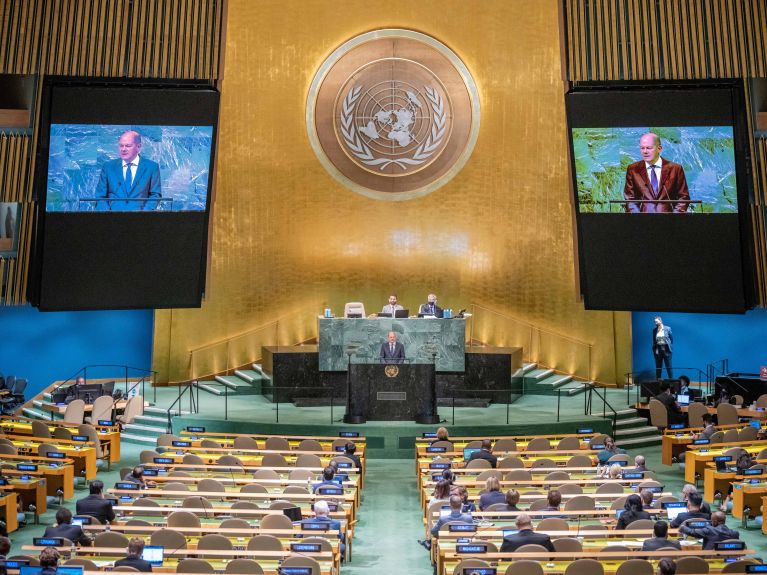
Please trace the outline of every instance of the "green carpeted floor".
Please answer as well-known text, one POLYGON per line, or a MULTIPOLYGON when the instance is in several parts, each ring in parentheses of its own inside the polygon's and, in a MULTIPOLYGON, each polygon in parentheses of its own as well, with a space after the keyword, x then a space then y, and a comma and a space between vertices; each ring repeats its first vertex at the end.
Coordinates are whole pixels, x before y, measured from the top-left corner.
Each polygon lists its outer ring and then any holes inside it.
MULTIPOLYGON (((353 561, 343 566, 343 573, 349 575, 378 575, 385 569, 391 572, 406 572, 416 575, 431 575, 432 571, 427 552, 416 543, 424 534, 417 490, 413 459, 369 459, 363 501, 353 543, 353 561)), ((659 480, 666 486, 666 490, 678 493, 683 485, 683 475, 677 467, 665 467, 660 464, 660 446, 632 451, 631 456, 640 453, 646 455, 648 467, 658 472, 659 480)), ((13 546, 11 554, 21 553, 21 545, 31 543, 33 537, 41 535, 45 525, 53 522, 56 509, 55 505, 42 518, 40 527, 30 524, 11 535, 13 546)), ((118 478, 119 468, 134 465, 143 447, 122 443, 122 461, 109 472, 100 472, 99 476, 111 487, 118 478)), ((739 521, 728 519, 728 526, 739 530, 748 547, 755 549, 767 557, 767 540, 756 527, 743 531, 739 521)), ((75 499, 83 497, 88 491, 81 489, 76 491, 75 499)), ((74 500, 66 502, 67 507, 74 509, 74 500)))

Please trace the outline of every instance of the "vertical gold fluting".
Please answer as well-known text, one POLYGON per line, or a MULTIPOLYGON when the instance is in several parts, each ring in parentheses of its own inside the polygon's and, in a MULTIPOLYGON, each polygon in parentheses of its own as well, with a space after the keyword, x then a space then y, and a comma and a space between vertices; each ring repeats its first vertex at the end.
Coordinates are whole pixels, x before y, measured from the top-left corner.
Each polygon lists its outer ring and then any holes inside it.
MULTIPOLYGON (((478 2, 443 0, 329 3, 325 1, 235 0, 228 5, 215 209, 212 224, 212 259, 206 298, 201 310, 156 311, 155 365, 168 380, 184 379, 189 372, 189 350, 263 325, 259 338, 280 318, 305 318, 297 326, 293 319, 277 322, 274 338, 290 344, 315 331, 313 314, 304 311, 330 307, 338 314, 346 301, 363 301, 369 311, 378 311, 392 290, 411 311, 434 290, 441 305, 458 309, 474 303, 561 334, 593 344, 592 375, 603 381, 616 381, 629 369, 628 314, 584 311, 574 289, 573 243, 557 0, 478 2), (424 32, 449 46, 464 61, 478 83, 482 108, 482 122, 478 142, 466 166, 450 183, 426 197, 398 203, 375 201, 345 189, 326 173, 311 150, 303 121, 307 91, 317 66, 345 40, 372 29, 397 27, 424 32)), ((508 341, 503 323, 486 322, 482 338, 489 343, 508 341)), ((573 348, 540 341, 548 347, 546 361, 567 363, 573 348)), ((238 350, 229 350, 229 356, 213 354, 195 369, 224 368, 238 350)))

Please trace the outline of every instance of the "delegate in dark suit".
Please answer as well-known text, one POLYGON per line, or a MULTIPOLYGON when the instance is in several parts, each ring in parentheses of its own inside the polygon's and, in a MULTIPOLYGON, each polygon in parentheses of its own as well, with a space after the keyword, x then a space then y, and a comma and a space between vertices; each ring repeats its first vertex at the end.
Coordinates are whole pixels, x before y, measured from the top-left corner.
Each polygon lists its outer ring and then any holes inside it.
POLYGON ((538 533, 530 529, 524 529, 515 534, 504 537, 500 552, 512 552, 516 550, 520 547, 527 544, 534 544, 541 545, 548 550, 553 552, 554 548, 550 538, 546 533, 538 533))
MULTIPOLYGON (((138 157, 138 166, 132 168, 135 172, 131 182, 126 181, 125 172, 122 159, 117 159, 106 162, 102 167, 100 178, 96 190, 96 197, 109 200, 123 199, 161 198, 161 183, 159 165, 155 162, 142 157, 138 157)), ((154 210, 158 203, 150 201, 131 201, 127 202, 113 201, 105 201, 98 204, 100 210, 128 211, 154 210)))
POLYGON ((490 463, 492 468, 496 468, 497 464, 497 457, 489 451, 484 449, 480 449, 480 450, 472 453, 467 463, 477 459, 481 459, 486 460, 490 463))
POLYGON ((626 172, 626 182, 624 187, 625 211, 632 213, 683 213, 687 211, 689 203, 685 201, 690 199, 689 192, 683 167, 680 165, 661 158, 662 162, 660 173, 656 191, 651 183, 646 161, 642 160, 629 165, 626 172), (640 202, 631 200, 681 200, 677 202, 657 202, 648 201, 640 202))
POLYGON ((675 540, 671 540, 667 538, 663 537, 655 537, 644 540, 641 551, 655 551, 662 548, 667 547, 671 547, 681 550, 681 546, 679 542, 675 540))
POLYGON ((136 569, 141 572, 153 572, 152 566, 149 562, 139 557, 132 556, 128 556, 128 557, 115 561, 114 566, 117 567, 132 567, 136 569))
POLYGON ((404 346, 399 341, 398 343, 396 335, 393 331, 388 333, 387 341, 382 344, 379 355, 379 359, 381 363, 392 364, 400 364, 404 362, 405 356, 404 346))
POLYGON ((76 502, 76 514, 90 516, 96 518, 102 524, 115 519, 115 514, 109 501, 98 495, 93 494, 81 499, 76 502))
POLYGON ((44 538, 65 538, 77 544, 86 546, 91 544, 91 540, 84 532, 80 525, 65 524, 50 526, 47 527, 44 533, 44 538))

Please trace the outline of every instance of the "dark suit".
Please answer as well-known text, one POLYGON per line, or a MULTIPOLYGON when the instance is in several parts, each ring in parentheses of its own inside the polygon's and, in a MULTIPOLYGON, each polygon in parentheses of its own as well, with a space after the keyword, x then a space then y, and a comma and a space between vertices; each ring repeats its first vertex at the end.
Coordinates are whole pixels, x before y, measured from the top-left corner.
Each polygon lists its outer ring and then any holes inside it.
POLYGON ((142 572, 153 572, 152 565, 148 561, 144 560, 139 557, 132 556, 128 556, 128 557, 115 561, 114 566, 119 567, 123 566, 132 567, 142 572))
POLYGON ((657 193, 653 190, 647 168, 647 163, 643 160, 630 164, 627 169, 624 189, 625 211, 632 213, 683 213, 687 211, 689 204, 685 201, 690 199, 689 193, 684 170, 680 165, 661 158, 662 164, 657 193), (677 203, 671 202, 654 203, 650 202, 632 202, 632 200, 682 200, 677 203))
POLYGON ((48 526, 45 531, 43 536, 47 538, 65 538, 77 544, 89 546, 92 540, 87 536, 79 525, 63 524, 62 525, 48 526))
POLYGON ((681 526, 684 521, 691 519, 711 520, 711 513, 701 510, 697 511, 679 513, 675 519, 670 523, 670 527, 677 528, 681 526))
POLYGON ((739 532, 728 528, 724 523, 716 526, 711 525, 698 529, 692 529, 685 526, 680 527, 680 532, 686 535, 690 535, 694 537, 703 539, 703 550, 712 550, 717 542, 723 541, 727 539, 739 539, 739 532))
POLYGON ((435 304, 425 303, 420 306, 418 314, 433 315, 438 318, 443 318, 443 309, 435 304))
POLYGON ((681 550, 681 546, 678 541, 665 538, 653 537, 654 538, 647 539, 643 542, 642 551, 655 551, 662 548, 667 547, 672 547, 681 550))
POLYGON ((343 456, 348 458, 352 460, 354 462, 355 466, 357 469, 361 469, 361 462, 360 458, 356 454, 344 453, 343 456))
POLYGON ((675 400, 670 393, 665 392, 655 396, 655 399, 663 403, 666 408, 668 416, 668 424, 686 423, 686 417, 685 413, 681 411, 675 400))
POLYGON ((497 464, 497 457, 490 452, 483 449, 479 450, 481 451, 473 452, 468 461, 469 462, 478 459, 482 459, 486 460, 490 462, 492 468, 496 468, 497 464))
POLYGON ((484 510, 491 505, 498 503, 506 503, 505 494, 498 491, 491 491, 481 494, 479 502, 479 506, 480 510, 484 510))
POLYGON ((535 544, 543 546, 549 551, 555 551, 550 538, 547 534, 534 532, 530 529, 521 530, 517 533, 504 537, 500 552, 511 552, 515 551, 520 547, 527 544, 535 544))
POLYGON ((657 337, 658 327, 657 324, 652 331, 652 348, 656 365, 656 379, 661 379, 662 369, 663 362, 665 364, 667 373, 669 378, 673 378, 671 362, 673 347, 673 337, 671 327, 664 325, 664 334, 659 342, 657 337))
POLYGON ((626 510, 621 515, 617 522, 615 529, 620 530, 626 529, 633 521, 644 519, 651 519, 650 514, 643 510, 635 512, 631 510, 626 510))
POLYGON ((400 364, 404 362, 405 356, 404 346, 399 342, 395 342, 393 352, 388 341, 382 344, 379 356, 381 363, 392 364, 400 364))
POLYGON ((99 522, 103 524, 107 521, 112 521, 116 518, 110 502, 99 495, 90 495, 81 499, 76 502, 76 514, 90 516, 96 518, 99 522))
MULTIPOLYGON (((96 190, 96 197, 110 200, 122 198, 138 199, 143 198, 161 198, 161 185, 159 164, 140 156, 129 190, 123 174, 123 159, 117 159, 106 162, 102 167, 100 178, 96 190)), ((157 202, 132 201, 128 202, 110 201, 105 201, 98 204, 98 210, 127 211, 156 210, 157 202)))

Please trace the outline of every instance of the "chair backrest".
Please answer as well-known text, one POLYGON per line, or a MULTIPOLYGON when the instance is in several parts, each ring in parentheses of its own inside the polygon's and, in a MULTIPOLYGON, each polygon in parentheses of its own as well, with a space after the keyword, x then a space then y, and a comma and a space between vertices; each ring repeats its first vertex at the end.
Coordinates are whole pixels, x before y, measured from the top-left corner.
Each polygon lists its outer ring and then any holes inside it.
POLYGON ((767 407, 767 394, 762 394, 757 398, 756 403, 755 401, 757 407, 767 407))
POLYGON ((104 455, 98 433, 93 425, 86 423, 78 425, 78 434, 87 436, 94 445, 95 450, 97 459, 101 459, 104 455))
POLYGON ((563 484, 555 488, 563 494, 570 494, 577 495, 583 493, 583 488, 577 484, 570 483, 566 484, 563 484))
POLYGON ((531 465, 531 469, 546 468, 553 468, 557 466, 554 460, 547 458, 534 459, 531 465))
POLYGON ((295 507, 295 503, 287 499, 279 499, 270 503, 268 508, 272 510, 280 510, 288 508, 295 507))
POLYGON ((710 443, 719 443, 723 442, 724 436, 724 431, 719 430, 713 433, 710 437, 710 443))
POLYGON ((255 575, 263 575, 263 570, 256 560, 249 559, 233 559, 227 563, 224 573, 228 574, 255 575))
POLYGON ((344 317, 348 318, 351 315, 360 316, 358 317, 364 318, 366 317, 364 304, 361 302, 347 302, 344 306, 344 317))
POLYGON ((315 473, 309 469, 297 468, 298 469, 291 470, 288 477, 291 480, 295 480, 306 481, 315 477, 315 473))
POLYGON ((571 457, 566 463, 566 467, 589 467, 593 465, 593 462, 590 456, 583 454, 578 454, 571 457))
POLYGON ((331 552, 333 549, 331 544, 329 540, 323 537, 317 536, 312 537, 307 537, 301 540, 302 543, 311 544, 319 544, 321 552, 331 552))
POLYGON ((112 416, 114 401, 111 395, 101 395, 94 401, 90 420, 93 424, 97 424, 99 420, 112 420, 112 416))
POLYGON ((214 570, 211 564, 202 559, 194 558, 186 558, 179 561, 177 568, 177 572, 182 573, 200 573, 205 574, 214 573, 214 570))
POLYGON ((514 452, 518 450, 517 445, 515 440, 511 438, 503 438, 497 440, 492 448, 496 452, 514 452))
POLYGON ((636 530, 639 529, 643 529, 652 530, 655 524, 655 520, 649 519, 638 519, 628 524, 627 529, 632 529, 636 530))
MULTIPOLYGON (((535 511, 543 509, 548 506, 548 499, 539 499, 532 501, 529 507, 529 511, 535 511)), ((530 495, 527 492, 526 495, 530 495)))
POLYGON ((745 402, 744 397, 739 394, 735 394, 731 397, 734 399, 736 405, 739 406, 743 406, 745 402))
POLYGON ((222 521, 219 527, 222 529, 251 529, 252 527, 248 521, 244 519, 238 518, 230 518, 222 521))
POLYGON ((604 575, 604 568, 601 562, 597 560, 589 558, 581 558, 570 563, 565 570, 565 575, 604 575))
POLYGON ((118 548, 123 547, 127 547, 129 540, 124 534, 111 531, 97 533, 94 543, 96 547, 113 547, 118 548))
POLYGON ((286 451, 290 450, 290 445, 288 440, 282 437, 273 436, 266 439, 264 448, 267 450, 278 451, 286 451))
POLYGON ((301 555, 291 555, 284 559, 281 565, 283 567, 311 567, 311 575, 320 575, 321 571, 321 566, 316 560, 310 557, 301 555))
POLYGON ((280 479, 280 475, 275 471, 271 469, 262 468, 255 471, 253 475, 253 479, 261 479, 276 480, 280 479))
POLYGON ((595 509, 595 502, 593 498, 588 496, 582 495, 578 495, 566 501, 564 508, 566 511, 577 510, 591 510, 595 509))
POLYGON ((145 463, 153 463, 154 458, 161 456, 157 451, 151 450, 143 450, 140 454, 140 463, 144 464, 145 463))
POLYGON ((210 448, 217 449, 222 448, 222 444, 214 440, 207 438, 206 439, 202 439, 200 443, 201 447, 206 448, 210 448))
POLYGON ((303 439, 299 444, 296 451, 322 451, 322 444, 318 440, 312 439, 303 439))
MULTIPOLYGON (((308 494, 309 491, 306 487, 297 485, 289 485, 283 489, 283 494, 308 494)), ((323 488, 318 489, 318 493, 322 493, 323 488)), ((335 487, 330 487, 331 489, 335 489, 335 487)))
POLYGON ((548 517, 541 520, 538 524, 535 529, 537 531, 569 531, 569 526, 568 521, 562 518, 552 517, 548 517))
POLYGON ((569 472, 565 471, 552 471, 545 476, 545 481, 558 481, 569 480, 570 476, 569 472))
POLYGON ((526 469, 513 469, 504 475, 507 481, 532 481, 532 475, 530 471, 526 469))
POLYGON ((61 426, 55 428, 52 434, 54 438, 59 439, 71 440, 72 432, 66 427, 61 426))
MULTIPOLYGON (((483 510, 485 511, 506 511, 508 510, 508 506, 505 502, 503 503, 495 503, 490 505, 483 510)), ((444 505, 446 503, 444 502, 440 502, 444 505)))
POLYGON ((99 568, 92 560, 80 558, 73 558, 68 560, 63 564, 66 566, 82 566, 87 571, 99 571, 99 568))
POLYGON ((132 423, 135 418, 143 414, 144 410, 144 398, 139 394, 128 399, 126 403, 124 411, 121 420, 124 423, 132 423))
POLYGON ((629 559, 620 564, 616 571, 616 575, 654 575, 654 570, 652 565, 648 560, 635 558, 636 559, 629 559))
POLYGON ((192 495, 185 498, 182 503, 182 508, 205 509, 212 509, 213 506, 207 498, 200 496, 196 496, 192 495))
POLYGON ((250 483, 242 486, 240 489, 240 493, 268 493, 268 489, 264 486, 260 484, 256 483, 250 483))
POLYGON ((676 575, 684 575, 695 574, 704 575, 709 573, 709 564, 705 559, 695 556, 684 556, 676 559, 677 566, 676 575))
POLYGON ((754 558, 750 558, 742 558, 732 563, 727 564, 722 568, 721 573, 745 573, 745 569, 747 565, 755 564, 759 562, 754 558))
POLYGON ((258 442, 254 438, 246 436, 239 436, 234 438, 233 445, 233 449, 259 449, 258 442))
POLYGON ((624 492, 624 487, 620 483, 614 482, 607 482, 599 485, 596 490, 596 494, 618 494, 624 492))
POLYGON ((226 490, 224 484, 217 480, 212 478, 202 478, 198 483, 198 491, 203 492, 225 492, 226 490))
POLYGON ((202 536, 198 542, 197 548, 201 550, 232 550, 233 546, 231 540, 226 536, 215 533, 210 533, 202 536))
POLYGON ((668 412, 664 404, 652 397, 649 402, 649 408, 651 419, 651 424, 656 427, 660 428, 664 428, 668 427, 668 412))
POLYGON ((183 464, 204 465, 205 461, 198 455, 193 453, 188 453, 183 456, 182 461, 183 464))
POLYGON ((189 487, 187 483, 176 481, 169 481, 162 484, 165 491, 189 491, 189 487))
POLYGON ((153 532, 150 537, 150 544, 154 546, 162 546, 169 549, 186 549, 187 544, 186 537, 181 533, 169 528, 162 528, 153 532))
POLYGON ((195 513, 184 511, 175 511, 168 516, 167 521, 167 525, 169 528, 182 527, 190 527, 194 528, 201 527, 200 518, 195 513))
POLYGON ((122 566, 113 567, 111 570, 117 572, 138 572, 140 571, 136 568, 129 566, 124 565, 122 566))
MULTIPOLYGON (((274 535, 266 534, 261 534, 253 537, 249 540, 247 547, 247 551, 282 551, 283 549, 281 540, 274 535)), ((261 526, 263 529, 263 520, 261 526)))
POLYGON ((453 575, 463 575, 464 569, 471 568, 488 568, 490 567, 489 563, 483 560, 474 558, 468 558, 460 561, 456 566, 453 571, 453 575))
POLYGON ((12 445, 8 445, 6 444, 0 443, 0 455, 17 455, 18 451, 16 447, 12 445))
POLYGON ((517 547, 516 552, 522 553, 531 552, 529 553, 541 552, 545 552, 548 550, 544 546, 537 544, 527 544, 517 547))
MULTIPOLYGON (((623 509, 625 506, 625 502, 628 496, 621 496, 623 497, 619 497, 613 501, 610 507, 610 510, 623 509)), ((593 526, 589 526, 590 529, 593 526)))
POLYGON ((556 450, 576 450, 580 448, 580 439, 577 437, 572 436, 563 438, 558 442, 556 446, 556 450))
POLYGON ((526 451, 544 451, 552 449, 548 438, 542 437, 535 437, 527 443, 526 451))
POLYGON ((260 522, 260 527, 264 529, 293 529, 292 522, 289 517, 281 513, 279 514, 273 513, 275 514, 270 514, 263 517, 260 522))
POLYGON ((70 402, 66 408, 63 417, 63 421, 70 423, 79 424, 83 423, 85 408, 85 401, 77 399, 70 402))
POLYGON ((757 439, 758 431, 753 427, 749 426, 745 427, 739 431, 737 441, 745 442, 748 441, 753 441, 757 439))
POLYGON ((504 575, 544 575, 544 569, 538 561, 528 560, 514 560, 507 568, 504 575))
POLYGON ((220 456, 216 461, 216 465, 229 466, 243 466, 242 461, 237 457, 233 455, 227 455, 220 456))
POLYGON ((45 422, 38 420, 33 420, 31 424, 32 432, 32 436, 40 438, 51 438, 52 436, 50 430, 48 426, 45 422))
POLYGON ((311 468, 322 467, 322 461, 319 456, 314 454, 302 453, 296 458, 295 467, 299 468, 311 468))
POLYGON ((263 456, 261 465, 265 467, 287 467, 288 465, 287 461, 283 455, 276 453, 268 453, 263 456))
POLYGON ((497 462, 497 468, 502 469, 523 469, 525 466, 523 460, 518 457, 513 456, 502 459, 497 462))
POLYGON ((628 462, 630 457, 626 454, 615 454, 608 459, 608 463, 623 462, 629 463, 628 462))
POLYGON ((490 477, 496 477, 500 482, 503 477, 503 471, 496 469, 487 469, 478 474, 475 481, 486 481, 490 477))
POLYGON ((555 551, 560 552, 582 552, 583 548, 581 542, 577 539, 569 537, 563 537, 552 540, 555 551))
POLYGON ((727 403, 720 403, 717 407, 717 420, 719 425, 729 425, 738 423, 738 418, 737 409, 734 405, 727 403))
POLYGON ((241 509, 256 510, 260 507, 255 503, 251 501, 243 500, 238 500, 233 503, 231 507, 233 509, 241 509))
POLYGON ((159 447, 167 447, 172 446, 172 441, 181 441, 182 438, 173 434, 164 433, 158 436, 156 440, 156 445, 159 447))
POLYGON ((47 443, 39 443, 37 449, 37 453, 39 457, 47 457, 48 452, 54 452, 58 451, 57 446, 47 443))
POLYGON ((488 469, 493 468, 491 464, 488 460, 482 459, 475 459, 468 462, 465 467, 468 469, 488 469))
POLYGON ((703 418, 702 418, 704 414, 708 413, 708 409, 703 403, 697 402, 692 402, 688 407, 688 419, 690 427, 704 427, 703 418))
POLYGON ((735 442, 739 441, 739 430, 732 428, 734 429, 729 429, 724 432, 723 442, 735 442))

